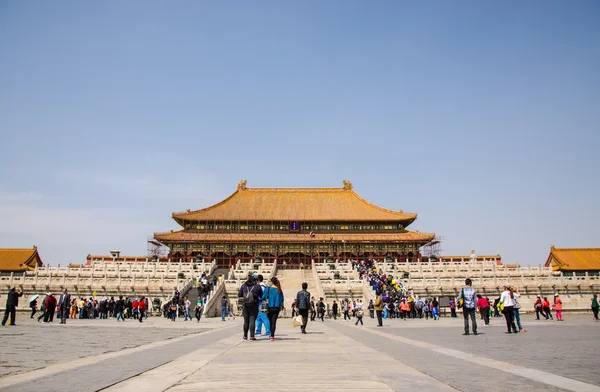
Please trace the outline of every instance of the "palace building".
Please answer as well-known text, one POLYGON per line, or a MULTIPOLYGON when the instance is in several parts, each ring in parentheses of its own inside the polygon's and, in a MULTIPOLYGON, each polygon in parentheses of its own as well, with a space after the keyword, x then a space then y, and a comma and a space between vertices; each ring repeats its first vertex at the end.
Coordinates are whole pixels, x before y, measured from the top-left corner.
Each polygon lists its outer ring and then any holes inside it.
POLYGON ((198 210, 173 213, 172 218, 184 229, 165 233, 155 233, 154 238, 170 248, 170 258, 187 261, 204 259, 208 261, 215 260, 220 267, 229 267, 239 261, 262 260, 266 262, 277 260, 280 265, 309 265, 311 261, 328 261, 373 258, 379 260, 418 261, 422 259, 419 249, 434 240, 435 234, 408 231, 407 227, 417 219, 417 214, 389 210, 372 204, 357 194, 348 180, 342 188, 247 188, 245 179, 239 183, 237 189, 231 196, 212 206, 198 210))

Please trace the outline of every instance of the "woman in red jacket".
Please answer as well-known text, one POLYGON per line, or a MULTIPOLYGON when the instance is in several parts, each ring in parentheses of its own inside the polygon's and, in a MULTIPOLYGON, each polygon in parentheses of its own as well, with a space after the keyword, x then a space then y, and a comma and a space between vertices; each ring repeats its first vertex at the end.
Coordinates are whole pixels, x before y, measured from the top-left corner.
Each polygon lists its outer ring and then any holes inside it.
POLYGON ((146 304, 145 297, 142 297, 138 302, 138 312, 139 322, 142 323, 144 318, 146 317, 146 312, 147 308, 146 304))

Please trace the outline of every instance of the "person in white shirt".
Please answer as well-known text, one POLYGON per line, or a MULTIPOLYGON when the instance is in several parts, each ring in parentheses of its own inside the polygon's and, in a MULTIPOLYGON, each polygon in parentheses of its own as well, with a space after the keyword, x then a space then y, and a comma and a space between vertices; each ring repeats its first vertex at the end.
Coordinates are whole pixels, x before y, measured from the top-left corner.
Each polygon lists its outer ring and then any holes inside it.
POLYGON ((502 311, 505 317, 508 331, 505 333, 519 333, 515 324, 513 311, 515 303, 515 296, 513 291, 509 284, 504 284, 504 290, 500 297, 500 302, 502 302, 504 306, 503 311, 502 311))
POLYGON ((356 304, 355 310, 356 308, 356 314, 357 320, 355 324, 356 326, 360 322, 362 326, 363 324, 363 316, 364 314, 363 309, 363 305, 361 300, 359 299, 356 304))

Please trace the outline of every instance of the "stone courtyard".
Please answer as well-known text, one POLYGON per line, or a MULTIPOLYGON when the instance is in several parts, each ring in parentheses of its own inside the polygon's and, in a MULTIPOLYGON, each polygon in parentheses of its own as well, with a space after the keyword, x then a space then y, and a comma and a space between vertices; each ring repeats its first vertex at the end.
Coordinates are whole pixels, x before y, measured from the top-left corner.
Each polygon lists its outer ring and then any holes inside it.
POLYGON ((565 322, 538 320, 531 314, 524 315, 522 321, 528 332, 506 336, 504 318, 493 318, 490 326, 479 326, 479 336, 462 336, 462 319, 420 320, 384 320, 384 328, 375 328, 376 321, 366 317, 364 326, 356 326, 350 321, 309 322, 307 336, 292 328, 290 319, 280 319, 277 330, 277 339, 273 342, 262 336, 255 342, 242 342, 241 320, 202 319, 200 323, 151 318, 141 324, 133 319, 118 323, 113 320, 69 320, 67 325, 37 323, 20 313, 16 327, 1 327, 0 391, 232 391, 251 388, 257 382, 264 388, 276 391, 308 390, 379 391, 421 390, 426 391, 495 391, 508 390, 531 391, 600 391, 600 374, 597 370, 597 357, 600 347, 597 337, 600 325, 592 320, 591 315, 567 315, 565 322))

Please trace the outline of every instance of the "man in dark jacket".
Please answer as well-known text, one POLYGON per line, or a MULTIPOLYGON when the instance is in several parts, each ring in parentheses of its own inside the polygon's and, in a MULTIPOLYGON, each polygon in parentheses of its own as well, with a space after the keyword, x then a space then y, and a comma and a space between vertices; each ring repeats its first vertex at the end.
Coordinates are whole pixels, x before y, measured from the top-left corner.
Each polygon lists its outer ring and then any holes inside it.
POLYGON ((63 293, 60 297, 60 299, 58 305, 60 312, 61 321, 60 324, 66 324, 66 319, 68 318, 70 309, 71 297, 66 288, 64 288, 63 293))
POLYGON ((302 321, 301 332, 306 335, 306 327, 308 319, 308 315, 310 307, 310 299, 311 297, 309 292, 307 291, 308 285, 305 281, 302 285, 302 290, 297 293, 296 302, 296 307, 298 308, 299 312, 303 319, 302 321))
POLYGON ((15 326, 16 308, 18 305, 18 298, 23 295, 22 291, 18 290, 18 292, 15 287, 11 287, 9 291, 8 296, 7 294, 6 308, 4 317, 2 321, 2 325, 3 327, 6 323, 10 314, 10 324, 8 325, 15 326))

